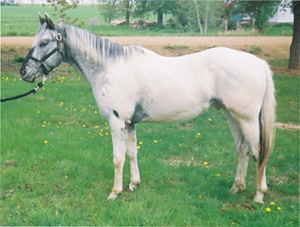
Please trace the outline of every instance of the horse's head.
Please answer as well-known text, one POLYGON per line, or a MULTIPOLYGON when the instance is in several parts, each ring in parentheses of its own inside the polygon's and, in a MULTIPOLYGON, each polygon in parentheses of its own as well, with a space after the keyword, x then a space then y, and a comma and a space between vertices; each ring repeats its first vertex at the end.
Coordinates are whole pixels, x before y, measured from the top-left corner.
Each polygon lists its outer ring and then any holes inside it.
POLYGON ((40 76, 49 74, 49 72, 60 64, 64 60, 63 49, 63 36, 60 30, 60 26, 55 24, 49 17, 47 13, 44 20, 39 13, 39 18, 41 26, 35 36, 34 42, 31 49, 27 55, 25 60, 22 65, 20 72, 22 79, 28 82, 34 82, 36 78, 40 76))

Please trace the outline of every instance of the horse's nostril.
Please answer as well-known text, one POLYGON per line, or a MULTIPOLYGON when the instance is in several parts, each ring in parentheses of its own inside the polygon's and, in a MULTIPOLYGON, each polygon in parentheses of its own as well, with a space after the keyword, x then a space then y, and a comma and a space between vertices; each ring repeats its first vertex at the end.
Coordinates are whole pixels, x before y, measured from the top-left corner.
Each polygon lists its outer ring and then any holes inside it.
POLYGON ((21 75, 25 75, 26 71, 23 67, 21 70, 21 75))

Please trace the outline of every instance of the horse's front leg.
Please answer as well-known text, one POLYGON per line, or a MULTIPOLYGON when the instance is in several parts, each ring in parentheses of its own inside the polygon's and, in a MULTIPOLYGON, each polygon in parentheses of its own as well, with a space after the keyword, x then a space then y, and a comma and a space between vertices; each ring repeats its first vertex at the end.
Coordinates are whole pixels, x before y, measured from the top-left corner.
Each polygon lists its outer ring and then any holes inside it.
POLYGON ((114 184, 112 190, 112 191, 109 196, 108 199, 114 199, 122 192, 123 188, 123 168, 125 160, 125 156, 127 144, 128 130, 126 127, 125 122, 120 120, 114 116, 112 116, 109 121, 110 125, 111 134, 112 134, 113 149, 113 153, 114 175, 114 184))
POLYGON ((134 125, 128 125, 128 136, 127 151, 127 155, 130 161, 130 171, 131 173, 130 182, 128 186, 128 188, 130 191, 134 191, 134 190, 140 183, 140 176, 137 159, 137 152, 138 154, 137 145, 136 130, 134 125))

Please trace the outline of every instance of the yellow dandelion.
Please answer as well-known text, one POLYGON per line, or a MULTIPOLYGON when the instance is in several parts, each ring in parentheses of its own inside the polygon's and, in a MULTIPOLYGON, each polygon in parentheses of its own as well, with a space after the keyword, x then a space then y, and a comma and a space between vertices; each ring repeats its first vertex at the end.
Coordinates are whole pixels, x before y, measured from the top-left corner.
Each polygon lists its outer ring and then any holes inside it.
POLYGON ((94 114, 97 114, 98 112, 99 111, 94 111, 94 114))
POLYGON ((217 172, 216 177, 220 177, 220 174, 218 173, 217 172))
POLYGON ((203 163, 206 167, 208 164, 208 162, 203 162, 203 163))
POLYGON ((46 140, 45 139, 44 144, 48 144, 48 141, 46 140))
POLYGON ((277 210, 281 210, 281 207, 277 206, 277 210))
POLYGON ((266 210, 266 212, 271 212, 271 208, 268 207, 264 210, 266 210))
POLYGON ((201 194, 197 197, 200 199, 202 199, 202 195, 201 194))
POLYGON ((38 111, 37 110, 37 114, 40 114, 42 112, 38 111))
POLYGON ((142 148, 139 146, 137 146, 138 151, 140 149, 142 148))
POLYGON ((207 165, 204 167, 209 168, 209 166, 207 165))
POLYGON ((210 118, 208 118, 208 121, 211 122, 213 120, 210 118))
POLYGON ((59 128, 58 124, 56 127, 57 128, 59 128))
POLYGON ((200 136, 201 134, 202 133, 197 133, 197 136, 200 136))
POLYGON ((60 125, 63 123, 60 121, 57 123, 60 125))
POLYGON ((68 108, 65 108, 65 111, 68 111, 68 108))
POLYGON ((270 202, 270 205, 273 205, 271 206, 275 205, 275 202, 270 202))
POLYGON ((74 108, 74 112, 78 111, 76 110, 78 109, 74 108))
POLYGON ((44 128, 45 126, 43 123, 42 127, 44 128))
POLYGON ((184 145, 180 144, 179 143, 179 147, 182 147, 184 145))
POLYGON ((93 128, 98 129, 100 127, 97 125, 93 128))
POLYGON ((138 143, 141 145, 144 143, 141 141, 138 143))
POLYGON ((110 134, 107 132, 104 134, 107 136, 110 134))
POLYGON ((159 143, 158 142, 156 139, 152 141, 155 143, 159 143))
POLYGON ((84 128, 87 126, 84 124, 81 126, 84 128))
POLYGON ((108 122, 103 123, 106 125, 108 125, 108 122))
POLYGON ((234 222, 232 222, 232 225, 236 225, 236 223, 234 222))
POLYGON ((106 127, 107 130, 109 130, 109 127, 106 127))

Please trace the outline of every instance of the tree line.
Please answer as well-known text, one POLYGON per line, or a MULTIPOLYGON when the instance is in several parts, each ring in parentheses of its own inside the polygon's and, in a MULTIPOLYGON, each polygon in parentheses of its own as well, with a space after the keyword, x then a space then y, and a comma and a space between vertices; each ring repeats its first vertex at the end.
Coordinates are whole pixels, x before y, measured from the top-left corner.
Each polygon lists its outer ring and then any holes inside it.
POLYGON ((158 27, 163 26, 164 16, 167 14, 172 16, 171 26, 178 27, 187 28, 196 24, 198 26, 200 33, 206 33, 209 27, 214 27, 219 25, 222 21, 226 20, 228 25, 228 29, 236 29, 236 20, 233 19, 233 15, 238 14, 246 14, 255 19, 255 26, 259 31, 263 31, 267 27, 269 18, 275 15, 276 12, 281 1, 248 1, 226 0, 222 1, 208 0, 99 0, 100 8, 105 16, 108 23, 115 17, 117 6, 124 12, 124 19, 126 20, 126 24, 129 24, 131 18, 144 18, 152 14, 156 15, 156 22, 158 27))

